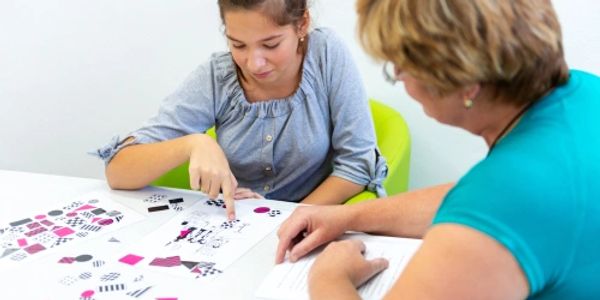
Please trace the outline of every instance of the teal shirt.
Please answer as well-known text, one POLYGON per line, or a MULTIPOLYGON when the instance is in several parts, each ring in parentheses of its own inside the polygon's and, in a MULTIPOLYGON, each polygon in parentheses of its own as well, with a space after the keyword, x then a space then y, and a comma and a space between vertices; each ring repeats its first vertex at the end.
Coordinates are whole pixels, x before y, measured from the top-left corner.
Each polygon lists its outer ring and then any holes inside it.
POLYGON ((535 299, 600 299, 600 77, 579 71, 572 71, 569 81, 541 99, 529 109, 518 124, 506 137, 502 139, 488 156, 469 171, 446 196, 434 220, 433 224, 448 223, 457 223, 476 229, 496 240, 509 250, 519 263, 529 283, 530 289, 529 297, 535 299))

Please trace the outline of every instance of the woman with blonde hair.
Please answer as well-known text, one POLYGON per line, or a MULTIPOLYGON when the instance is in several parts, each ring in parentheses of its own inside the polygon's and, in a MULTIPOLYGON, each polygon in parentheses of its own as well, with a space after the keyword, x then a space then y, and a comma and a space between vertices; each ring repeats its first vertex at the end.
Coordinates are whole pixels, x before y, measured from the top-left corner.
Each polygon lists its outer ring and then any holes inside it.
MULTIPOLYGON (((276 259, 280 263, 289 249, 289 259, 293 261, 348 230, 370 232, 387 235, 423 238, 423 243, 386 297, 392 299, 521 299, 525 298, 556 299, 600 298, 600 241, 596 238, 600 232, 600 188, 597 182, 600 172, 600 77, 568 68, 564 58, 560 26, 550 1, 434 0, 358 0, 360 42, 371 55, 393 65, 394 73, 389 79, 402 81, 408 93, 423 106, 424 111, 439 122, 462 128, 483 138, 489 147, 489 153, 453 186, 443 185, 354 206, 298 209, 279 229, 280 241, 276 259)), ((384 258, 367 261, 361 253, 366 249, 360 241, 332 242, 318 257, 309 274, 309 290, 313 298, 348 299, 357 297, 356 288, 388 266, 384 258)))

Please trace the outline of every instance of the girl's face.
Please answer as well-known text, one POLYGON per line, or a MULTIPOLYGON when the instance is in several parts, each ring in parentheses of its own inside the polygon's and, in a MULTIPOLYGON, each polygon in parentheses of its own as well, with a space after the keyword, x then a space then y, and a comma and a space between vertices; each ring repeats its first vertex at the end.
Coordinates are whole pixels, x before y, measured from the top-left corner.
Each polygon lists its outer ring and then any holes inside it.
POLYGON ((293 24, 281 26, 272 21, 269 17, 258 11, 250 10, 235 10, 225 13, 226 34, 231 52, 235 62, 241 70, 246 79, 254 81, 260 84, 277 84, 298 73, 298 61, 303 58, 297 51, 299 44, 300 32, 306 32, 301 28, 296 28, 293 24))

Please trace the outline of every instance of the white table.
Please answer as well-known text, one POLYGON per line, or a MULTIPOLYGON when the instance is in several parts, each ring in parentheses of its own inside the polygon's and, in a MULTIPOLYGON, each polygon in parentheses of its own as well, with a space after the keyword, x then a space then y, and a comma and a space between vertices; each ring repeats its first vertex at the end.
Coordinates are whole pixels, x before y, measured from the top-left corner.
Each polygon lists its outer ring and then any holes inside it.
MULTIPOLYGON (((46 207, 51 203, 64 203, 78 196, 94 190, 110 190, 106 182, 102 180, 79 178, 0 170, 0 186, 3 196, 0 202, 0 222, 5 223, 19 217, 24 217, 36 212, 34 207, 42 205, 46 207)), ((274 257, 277 244, 276 229, 233 264, 219 277, 209 285, 196 284, 192 285, 188 283, 180 288, 183 294, 178 299, 255 299, 254 293, 264 278, 270 271, 274 263, 274 257)), ((27 299, 27 294, 23 292, 32 287, 32 282, 23 282, 21 278, 14 278, 8 271, 0 270, 0 299, 27 299)), ((151 215, 146 212, 138 211, 147 217, 143 221, 119 230, 116 234, 127 239, 140 237, 164 223, 169 218, 151 215)), ((275 208, 292 210, 298 204, 278 201, 273 201, 268 204, 275 208)), ((185 193, 194 193, 191 191, 176 190, 185 193)), ((49 299, 56 299, 49 295, 49 299)))

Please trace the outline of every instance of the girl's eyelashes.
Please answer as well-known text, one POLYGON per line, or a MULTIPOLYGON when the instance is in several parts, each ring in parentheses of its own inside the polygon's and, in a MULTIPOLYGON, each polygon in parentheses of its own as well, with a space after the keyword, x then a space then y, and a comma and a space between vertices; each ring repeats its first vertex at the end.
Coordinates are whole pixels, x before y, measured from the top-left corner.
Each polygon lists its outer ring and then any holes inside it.
POLYGON ((270 44, 272 45, 266 44, 264 46, 265 48, 270 49, 274 49, 278 47, 280 43, 275 43, 277 44, 270 44))
MULTIPOLYGON (((264 44, 263 46, 268 49, 273 49, 277 48, 280 44, 281 43, 278 43, 274 44, 264 44)), ((238 49, 242 49, 246 47, 246 45, 242 44, 232 44, 232 47, 238 49)))

